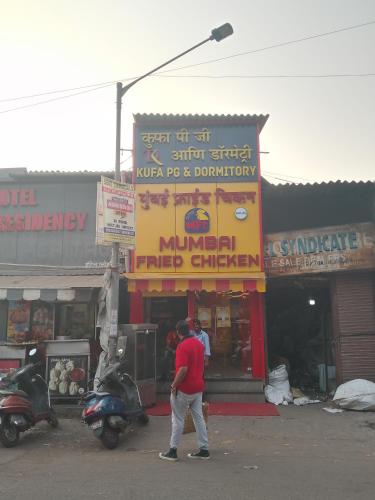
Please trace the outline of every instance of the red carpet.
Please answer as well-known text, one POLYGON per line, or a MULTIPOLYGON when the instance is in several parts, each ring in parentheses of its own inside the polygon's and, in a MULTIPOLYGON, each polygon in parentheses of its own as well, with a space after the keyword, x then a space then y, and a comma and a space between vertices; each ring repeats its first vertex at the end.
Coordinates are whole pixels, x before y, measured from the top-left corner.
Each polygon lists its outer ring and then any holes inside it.
MULTIPOLYGON (((280 416, 275 405, 267 403, 236 403, 214 402, 209 402, 209 415, 234 416, 280 416)), ((165 416, 170 415, 171 411, 169 402, 161 402, 152 407, 147 409, 147 414, 151 416, 165 416)))

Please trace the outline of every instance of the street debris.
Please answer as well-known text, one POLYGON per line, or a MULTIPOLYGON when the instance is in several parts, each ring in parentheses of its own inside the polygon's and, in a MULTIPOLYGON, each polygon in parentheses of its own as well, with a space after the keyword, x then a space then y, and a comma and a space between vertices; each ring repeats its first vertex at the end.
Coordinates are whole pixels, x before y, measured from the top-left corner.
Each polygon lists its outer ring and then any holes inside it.
POLYGON ((361 411, 375 411, 375 383, 362 379, 355 379, 340 385, 337 389, 332 401, 342 409, 361 411))
POLYGON ((302 391, 302 390, 296 387, 292 387, 291 390, 292 394, 294 399, 304 397, 305 395, 302 391))
POLYGON ((249 465, 247 466, 243 466, 244 469, 249 470, 258 470, 259 467, 256 465, 249 465))
POLYGON ((341 413, 345 411, 342 409, 326 407, 323 407, 325 408, 321 408, 325 411, 329 413, 341 413))
POLYGON ((295 406, 303 406, 309 404, 319 403, 322 402, 318 399, 313 400, 306 396, 302 396, 304 397, 295 398, 293 402, 295 406))

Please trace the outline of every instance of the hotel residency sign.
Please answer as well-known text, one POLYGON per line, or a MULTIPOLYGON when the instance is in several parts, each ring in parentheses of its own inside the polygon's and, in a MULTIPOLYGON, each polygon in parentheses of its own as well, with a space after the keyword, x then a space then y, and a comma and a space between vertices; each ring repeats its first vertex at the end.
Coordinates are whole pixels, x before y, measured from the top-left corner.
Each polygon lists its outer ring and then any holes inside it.
POLYGON ((366 269, 375 268, 375 231, 373 223, 360 223, 356 224, 329 227, 265 235, 265 265, 267 275, 271 277, 312 273, 319 273, 343 270, 366 269))
POLYGON ((256 123, 248 124, 213 124, 203 116, 201 122, 195 121, 193 125, 179 121, 178 125, 167 126, 161 117, 160 123, 142 123, 142 118, 135 122, 135 163, 134 170, 136 189, 136 215, 137 227, 134 266, 134 271, 148 273, 247 273, 263 271, 263 261, 260 225, 260 178, 258 158, 258 131, 256 123))

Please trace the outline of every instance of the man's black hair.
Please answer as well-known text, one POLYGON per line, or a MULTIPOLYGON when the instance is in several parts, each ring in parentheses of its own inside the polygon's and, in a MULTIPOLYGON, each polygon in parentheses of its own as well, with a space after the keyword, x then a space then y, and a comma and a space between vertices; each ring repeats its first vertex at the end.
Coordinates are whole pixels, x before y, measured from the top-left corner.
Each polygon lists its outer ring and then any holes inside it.
POLYGON ((193 324, 197 324, 200 328, 201 327, 201 323, 199 319, 194 319, 193 322, 193 324))
POLYGON ((177 333, 185 337, 186 336, 187 336, 190 334, 189 325, 185 320, 181 320, 177 322, 176 327, 177 333))

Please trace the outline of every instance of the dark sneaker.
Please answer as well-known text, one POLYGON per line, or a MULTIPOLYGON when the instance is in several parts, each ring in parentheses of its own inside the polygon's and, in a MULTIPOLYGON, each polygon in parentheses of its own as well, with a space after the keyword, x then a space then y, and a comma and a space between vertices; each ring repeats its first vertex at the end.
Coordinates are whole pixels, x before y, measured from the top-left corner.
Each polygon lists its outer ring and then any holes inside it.
POLYGON ((188 456, 188 458, 197 459, 201 459, 206 460, 210 459, 210 455, 209 451, 205 449, 202 449, 198 452, 194 453, 190 453, 186 456, 188 456))
POLYGON ((178 460, 177 451, 175 448, 169 448, 171 449, 167 452, 163 453, 159 453, 159 458, 162 459, 172 461, 176 461, 178 460))

